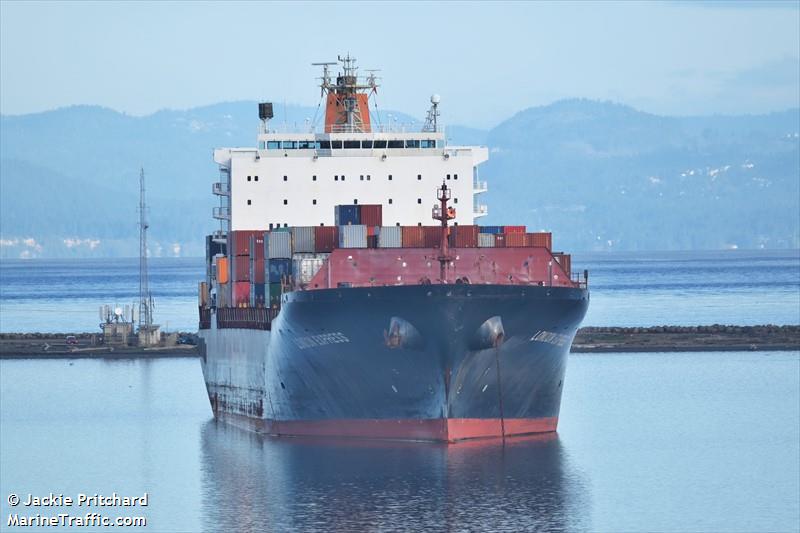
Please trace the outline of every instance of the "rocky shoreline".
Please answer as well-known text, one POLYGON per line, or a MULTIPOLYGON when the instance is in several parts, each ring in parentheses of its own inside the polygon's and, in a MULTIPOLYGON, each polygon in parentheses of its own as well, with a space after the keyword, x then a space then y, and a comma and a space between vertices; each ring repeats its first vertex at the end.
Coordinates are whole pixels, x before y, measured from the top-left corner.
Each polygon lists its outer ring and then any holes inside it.
MULTIPOLYGON (((749 326, 711 325, 707 326, 602 327, 586 327, 579 330, 573 343, 571 353, 652 352, 743 351, 800 351, 800 325, 767 325, 749 326)), ((86 358, 119 359, 175 357, 194 357, 199 354, 195 344, 179 344, 178 339, 195 343, 197 338, 195 333, 177 333, 169 336, 161 346, 145 348, 134 346, 111 346, 99 343, 99 335, 88 333, 1 333, 0 338, 0 359, 41 358, 86 358), (67 344, 66 336, 74 336, 77 344, 67 344)))

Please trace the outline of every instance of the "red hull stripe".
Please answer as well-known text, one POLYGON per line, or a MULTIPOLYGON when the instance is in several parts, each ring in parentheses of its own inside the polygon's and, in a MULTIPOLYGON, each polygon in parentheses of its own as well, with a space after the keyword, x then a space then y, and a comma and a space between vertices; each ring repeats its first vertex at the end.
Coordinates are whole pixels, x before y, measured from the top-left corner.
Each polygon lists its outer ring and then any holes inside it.
POLYGON ((488 419, 462 418, 417 420, 411 419, 356 419, 332 420, 265 421, 266 430, 270 433, 278 435, 370 438, 445 441, 455 441, 467 439, 500 437, 504 435, 509 436, 552 432, 556 431, 558 421, 557 417, 531 419, 505 419, 501 422, 500 418, 488 419))

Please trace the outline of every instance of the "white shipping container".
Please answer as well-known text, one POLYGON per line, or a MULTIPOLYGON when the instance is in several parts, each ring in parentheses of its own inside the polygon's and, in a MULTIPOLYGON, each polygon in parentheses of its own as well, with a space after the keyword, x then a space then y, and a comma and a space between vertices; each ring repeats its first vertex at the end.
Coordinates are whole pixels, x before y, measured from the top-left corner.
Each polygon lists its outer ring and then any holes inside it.
POLYGON ((378 231, 378 248, 402 248, 402 227, 398 226, 390 226, 386 227, 380 227, 378 231))
POLYGON ((270 259, 274 258, 277 259, 282 258, 287 259, 291 259, 292 255, 292 233, 287 231, 273 231, 264 237, 269 240, 268 249, 270 259))
POLYGON ((367 227, 364 225, 347 225, 345 226, 339 226, 339 248, 367 248, 367 227))
POLYGON ((479 233, 478 236, 478 247, 495 247, 495 234, 479 233))
POLYGON ((301 285, 308 284, 324 265, 330 254, 326 253, 304 253, 300 254, 296 253, 293 257, 293 270, 296 281, 301 285))
POLYGON ((293 227, 291 232, 293 237, 293 248, 295 253, 313 253, 315 250, 315 228, 312 226, 300 226, 296 227, 293 227))

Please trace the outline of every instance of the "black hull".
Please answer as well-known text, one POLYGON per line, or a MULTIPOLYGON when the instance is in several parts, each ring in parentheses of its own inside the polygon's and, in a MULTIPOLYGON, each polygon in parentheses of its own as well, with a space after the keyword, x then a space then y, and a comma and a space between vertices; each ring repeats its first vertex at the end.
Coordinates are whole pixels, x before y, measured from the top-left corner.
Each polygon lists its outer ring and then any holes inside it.
POLYGON ((421 285, 409 286, 298 291, 285 295, 281 310, 270 331, 215 329, 200 331, 205 341, 203 368, 214 414, 249 421, 269 434, 316 435, 444 440, 555 431, 557 423, 569 347, 588 306, 588 290, 575 288, 486 285, 421 285))

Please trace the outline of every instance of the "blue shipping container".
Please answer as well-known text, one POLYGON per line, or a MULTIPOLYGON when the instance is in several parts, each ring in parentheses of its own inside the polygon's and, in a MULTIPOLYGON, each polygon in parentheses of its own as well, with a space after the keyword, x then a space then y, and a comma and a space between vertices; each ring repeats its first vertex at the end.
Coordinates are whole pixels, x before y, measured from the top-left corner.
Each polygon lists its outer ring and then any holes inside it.
POLYGON ((291 270, 292 260, 290 259, 281 258, 275 259, 274 258, 269 260, 269 283, 280 283, 283 277, 291 275, 291 270))
POLYGON ((479 233, 490 234, 502 234, 503 232, 503 226, 480 226, 479 229, 479 233))
POLYGON ((358 205, 337 205, 335 208, 335 223, 337 226, 356 225, 360 225, 360 211, 358 205))

